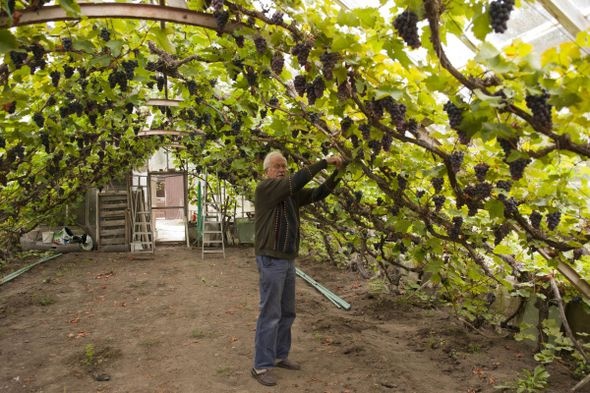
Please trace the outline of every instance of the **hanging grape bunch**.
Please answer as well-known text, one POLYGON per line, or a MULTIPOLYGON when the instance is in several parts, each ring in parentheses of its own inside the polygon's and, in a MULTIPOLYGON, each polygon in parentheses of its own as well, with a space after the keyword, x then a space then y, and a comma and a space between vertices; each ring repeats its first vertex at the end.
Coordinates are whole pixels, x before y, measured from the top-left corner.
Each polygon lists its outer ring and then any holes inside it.
POLYGON ((542 127, 547 130, 552 129, 552 124, 551 113, 552 107, 547 101, 549 97, 548 93, 544 92, 543 94, 539 95, 526 95, 526 104, 528 108, 532 110, 534 121, 538 123, 542 127))
POLYGON ((301 43, 298 43, 292 48, 291 53, 292 55, 297 57, 299 65, 303 67, 306 66, 308 58, 310 52, 312 47, 310 43, 306 42, 305 43, 299 42, 301 43))
POLYGON ((440 211, 444 204, 446 200, 446 197, 442 195, 435 195, 432 199, 434 203, 436 212, 437 211, 440 211))
POLYGON ((453 223, 452 227, 448 230, 448 234, 450 238, 454 240, 458 239, 461 229, 461 227, 463 223, 463 218, 459 216, 456 216, 452 218, 452 223, 453 223))
POLYGON ((266 40, 262 37, 260 36, 258 36, 254 38, 254 41, 256 49, 259 54, 264 54, 267 48, 267 44, 266 40))
POLYGON ((216 20, 217 30, 218 35, 221 35, 229 19, 229 12, 226 11, 222 9, 216 9, 213 14, 216 20))
POLYGON ((452 171, 456 174, 460 169, 463 162, 464 157, 464 153, 461 151, 456 151, 452 152, 449 158, 450 163, 452 171))
POLYGON ((20 69, 26 60, 28 56, 26 52, 14 51, 10 51, 9 54, 12 61, 16 69, 20 69))
POLYGON ((490 3, 489 13, 491 25, 494 32, 499 33, 504 33, 507 29, 507 23, 510 17, 510 14, 514 7, 514 0, 495 0, 490 3))
POLYGON ((504 223, 494 229, 494 238, 495 236, 494 244, 496 245, 500 244, 503 239, 510 233, 511 229, 510 225, 508 223, 504 223))
POLYGON ((275 24, 279 25, 283 23, 283 18, 284 14, 282 12, 276 11, 272 16, 270 22, 271 24, 275 24))
POLYGON ((549 230, 553 230, 556 229, 559 224, 561 217, 561 213, 559 212, 554 212, 547 214, 546 221, 547 221, 547 225, 549 230))
POLYGON ((305 94, 307 85, 306 77, 303 75, 296 75, 294 79, 293 83, 295 91, 299 94, 298 95, 302 97, 305 94))
POLYGON ((101 28, 99 35, 102 40, 106 42, 110 41, 110 31, 106 28, 101 28))
POLYGON ((489 169, 489 165, 485 163, 478 163, 478 164, 474 166, 474 171, 478 181, 483 182, 487 173, 489 169))
POLYGON ((320 60, 322 64, 322 70, 324 77, 328 80, 333 80, 333 70, 339 58, 338 53, 329 52, 325 52, 320 55, 320 60))
POLYGON ((511 176, 513 180, 519 180, 523 177, 524 171, 527 165, 531 162, 531 158, 520 158, 513 161, 509 162, 509 167, 511 176))
POLYGON ((417 25, 418 19, 417 15, 413 11, 405 10, 404 12, 396 17, 393 24, 398 33, 406 43, 410 47, 415 49, 420 47, 421 45, 420 39, 418 33, 417 25))
POLYGON ((271 68, 274 73, 278 75, 280 75, 283 69, 284 63, 284 59, 282 53, 278 51, 276 51, 273 55, 272 59, 271 60, 271 68))
POLYGON ((540 225, 542 218, 542 214, 537 211, 532 211, 529 217, 529 221, 530 221, 532 227, 538 230, 539 228, 540 230, 540 225))

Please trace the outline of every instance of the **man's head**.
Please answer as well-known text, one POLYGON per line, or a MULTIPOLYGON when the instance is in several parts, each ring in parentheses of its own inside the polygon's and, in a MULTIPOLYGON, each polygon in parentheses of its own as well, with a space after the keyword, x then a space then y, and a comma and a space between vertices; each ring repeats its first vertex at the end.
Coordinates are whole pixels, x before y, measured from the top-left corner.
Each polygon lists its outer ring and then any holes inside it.
POLYGON ((268 178, 281 178, 286 176, 288 169, 287 165, 287 161, 280 151, 272 151, 266 155, 263 163, 263 167, 265 174, 268 178))

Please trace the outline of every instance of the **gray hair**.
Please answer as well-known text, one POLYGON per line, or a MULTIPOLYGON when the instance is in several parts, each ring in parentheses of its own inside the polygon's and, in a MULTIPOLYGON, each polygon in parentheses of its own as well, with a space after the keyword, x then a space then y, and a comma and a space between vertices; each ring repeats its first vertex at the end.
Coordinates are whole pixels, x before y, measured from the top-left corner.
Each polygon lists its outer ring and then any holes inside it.
POLYGON ((275 156, 279 156, 283 158, 285 158, 282 153, 282 152, 278 150, 276 150, 269 152, 265 157, 263 163, 263 170, 266 171, 270 166, 271 161, 275 156))

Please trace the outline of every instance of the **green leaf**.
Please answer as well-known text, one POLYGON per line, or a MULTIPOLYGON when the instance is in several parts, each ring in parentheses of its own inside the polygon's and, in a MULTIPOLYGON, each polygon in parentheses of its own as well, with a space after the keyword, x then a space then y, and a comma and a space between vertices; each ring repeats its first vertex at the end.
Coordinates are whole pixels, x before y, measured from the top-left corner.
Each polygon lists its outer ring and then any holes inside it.
POLYGON ((95 48, 91 41, 82 39, 80 39, 73 42, 73 47, 74 49, 79 51, 83 51, 87 53, 93 53, 95 52, 95 48))
POLYGON ((90 67, 98 67, 100 68, 105 67, 109 65, 111 61, 111 56, 105 55, 101 55, 103 56, 97 56, 90 59, 88 63, 90 67))
POLYGON ((123 46, 123 42, 119 40, 111 40, 104 45, 111 49, 111 53, 113 57, 119 57, 121 53, 121 50, 123 46))
POLYGON ((485 41, 486 36, 491 32, 491 27, 488 14, 484 13, 479 13, 473 20, 473 28, 472 30, 475 37, 481 41, 485 41))
POLYGON ((491 219, 499 218, 503 218, 504 214, 504 205, 501 201, 495 200, 488 200, 490 201, 486 202, 485 207, 491 219))
POLYGON ((0 30, 0 53, 6 53, 10 51, 11 50, 16 49, 18 45, 16 39, 12 33, 10 31, 6 30, 0 30))
POLYGON ((59 0, 59 4, 61 8, 65 10, 66 14, 70 17, 79 17, 80 15, 80 8, 78 4, 75 0, 59 0))
POLYGON ((360 22, 358 17, 352 12, 343 10, 341 10, 337 18, 337 19, 336 23, 343 26, 350 26, 355 27, 359 26, 360 22))

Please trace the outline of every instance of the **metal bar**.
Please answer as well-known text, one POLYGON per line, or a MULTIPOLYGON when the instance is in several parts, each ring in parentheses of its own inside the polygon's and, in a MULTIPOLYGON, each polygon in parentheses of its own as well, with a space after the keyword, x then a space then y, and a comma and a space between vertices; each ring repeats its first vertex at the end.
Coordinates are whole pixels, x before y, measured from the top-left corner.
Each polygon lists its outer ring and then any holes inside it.
MULTIPOLYGON (((5 28, 58 21, 77 20, 84 18, 109 18, 132 19, 151 20, 197 26, 203 27, 217 31, 217 23, 215 17, 211 14, 193 11, 181 8, 146 4, 120 3, 79 3, 80 11, 80 16, 68 16, 65 10, 59 6, 45 6, 36 11, 23 11, 18 19, 5 17, 0 17, 0 28, 5 28)), ((234 22, 228 22, 223 29, 224 32, 230 32, 245 25, 234 22)))
POLYGON ((298 268, 296 268, 296 274, 302 278, 314 287, 339 308, 343 308, 345 310, 350 310, 351 305, 341 298, 319 283, 298 268))
POLYGON ((50 260, 62 255, 63 254, 59 253, 57 254, 43 258, 42 259, 24 267, 12 273, 11 273, 1 279, 3 280, 0 281, 0 285, 4 284, 19 276, 30 269, 39 264, 50 260))

